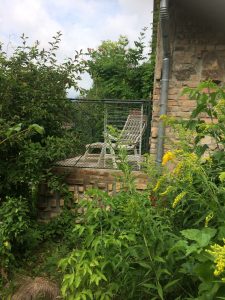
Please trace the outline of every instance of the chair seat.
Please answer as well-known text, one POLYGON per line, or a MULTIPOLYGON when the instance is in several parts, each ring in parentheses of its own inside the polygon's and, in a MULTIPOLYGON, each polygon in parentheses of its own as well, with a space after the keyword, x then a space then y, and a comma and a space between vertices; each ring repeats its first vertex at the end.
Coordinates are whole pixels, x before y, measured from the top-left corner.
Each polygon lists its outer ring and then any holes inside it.
POLYGON ((88 144, 86 145, 86 149, 101 149, 105 147, 106 148, 110 149, 112 147, 114 149, 118 148, 118 149, 120 148, 128 150, 133 150, 135 146, 136 145, 122 144, 110 143, 111 144, 102 142, 96 142, 98 143, 94 143, 88 144))
POLYGON ((109 133, 104 133, 104 137, 107 142, 97 142, 86 145, 86 151, 84 155, 86 158, 93 152, 92 149, 100 149, 98 164, 100 166, 103 160, 103 166, 105 166, 105 161, 110 158, 112 161, 114 167, 118 166, 117 165, 116 150, 123 149, 129 151, 129 156, 133 150, 132 160, 136 161, 138 165, 140 164, 141 148, 139 145, 141 141, 142 135, 146 126, 146 120, 147 120, 146 116, 142 115, 140 110, 132 110, 129 114, 123 128, 118 137, 114 137, 109 133), (110 152, 110 155, 107 153, 110 152))

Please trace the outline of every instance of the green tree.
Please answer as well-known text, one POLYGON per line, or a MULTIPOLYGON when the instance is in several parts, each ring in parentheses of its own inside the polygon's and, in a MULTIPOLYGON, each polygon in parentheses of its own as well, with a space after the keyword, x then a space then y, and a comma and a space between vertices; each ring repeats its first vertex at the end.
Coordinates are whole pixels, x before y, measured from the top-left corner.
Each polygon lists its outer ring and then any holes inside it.
POLYGON ((136 42, 135 40, 133 48, 129 46, 129 41, 126 36, 121 36, 116 42, 108 41, 103 41, 101 45, 95 50, 89 48, 88 50, 86 63, 87 71, 90 75, 93 81, 93 86, 87 93, 87 98, 99 99, 103 98, 108 99, 134 99, 149 98, 152 87, 154 68, 154 64, 152 64, 150 52, 146 54, 146 47, 144 41, 146 28, 144 28, 136 42))

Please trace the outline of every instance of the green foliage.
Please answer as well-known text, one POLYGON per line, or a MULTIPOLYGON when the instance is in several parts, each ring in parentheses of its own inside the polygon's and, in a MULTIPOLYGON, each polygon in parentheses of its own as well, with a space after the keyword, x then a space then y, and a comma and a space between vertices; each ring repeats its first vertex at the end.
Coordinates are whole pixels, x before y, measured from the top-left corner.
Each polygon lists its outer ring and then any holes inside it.
POLYGON ((71 233, 75 223, 76 219, 76 213, 71 210, 65 208, 59 216, 53 219, 42 227, 43 240, 47 240, 46 241, 50 240, 56 242, 62 242, 67 245, 70 246, 71 240, 70 242, 71 233))
POLYGON ((177 120, 166 120, 168 125, 172 126, 180 138, 176 148, 164 154, 162 169, 158 170, 149 157, 144 168, 151 177, 148 193, 137 193, 134 188, 132 174, 126 160, 126 153, 120 151, 121 168, 123 172, 123 186, 125 191, 115 196, 111 197, 101 191, 93 191, 78 205, 80 214, 78 224, 74 226, 74 249, 65 258, 60 261, 60 267, 63 274, 62 293, 65 299, 171 299, 189 299, 204 300, 223 299, 225 292, 224 279, 220 277, 225 273, 224 260, 224 246, 219 246, 225 235, 224 219, 225 215, 224 160, 223 156, 224 148, 224 104, 222 90, 209 83, 204 83, 195 91, 191 92, 194 97, 198 96, 197 105, 189 121, 177 120), (206 136, 213 138, 216 142, 216 148, 207 152, 208 157, 203 156, 204 151, 199 151, 208 148, 199 142, 206 136), (204 113, 210 117, 207 122, 202 121, 200 117, 204 113), (209 94, 205 95, 205 87, 210 84, 211 89, 209 94), (191 134, 193 138, 186 140, 186 135, 191 134))
POLYGON ((9 58, 0 48, 0 158, 0 189, 1 201, 5 200, 6 196, 22 196, 27 198, 29 202, 35 201, 35 194, 38 188, 39 183, 47 177, 52 164, 56 161, 67 157, 78 152, 81 148, 78 135, 73 127, 64 125, 73 124, 75 115, 74 104, 66 98, 66 92, 68 88, 73 87, 78 90, 77 82, 79 79, 79 74, 82 70, 79 61, 79 53, 77 53, 74 59, 68 59, 61 64, 57 62, 56 56, 60 41, 61 34, 58 32, 50 44, 49 50, 41 49, 38 41, 32 46, 28 45, 27 37, 22 36, 22 45, 15 48, 13 53, 9 58))
POLYGON ((48 180, 48 185, 53 190, 61 189, 61 194, 68 198, 68 192, 51 170, 52 166, 56 161, 77 153, 82 149, 76 129, 72 126, 75 116, 74 104, 66 98, 67 89, 71 87, 78 89, 77 83, 81 69, 79 61, 79 53, 77 52, 74 59, 68 59, 61 63, 57 61, 56 56, 60 41, 61 34, 57 33, 50 45, 49 50, 41 49, 38 41, 32 46, 28 46, 28 40, 23 34, 21 46, 17 46, 10 57, 0 47, 0 223, 0 282, 8 281, 14 268, 21 266, 23 259, 27 259, 36 248, 45 241, 45 235, 36 223, 36 204, 38 197, 38 190, 41 183, 48 180))
POLYGON ((202 145, 201 141, 206 137, 211 137, 212 141, 215 145, 213 153, 213 156, 219 156, 224 154, 225 144, 225 103, 225 91, 223 87, 219 87, 213 82, 210 81, 201 83, 195 90, 186 88, 183 93, 188 95, 191 99, 195 99, 197 104, 191 115, 190 119, 187 123, 187 128, 194 130, 197 134, 195 138, 195 150, 201 154, 202 154, 208 149, 208 145, 204 143, 202 145), (201 117, 205 115, 205 116, 209 117, 208 122, 201 117))
POLYGON ((103 41, 101 45, 95 50, 89 48, 88 50, 86 62, 87 71, 90 75, 93 81, 93 86, 87 93, 86 97, 93 99, 145 99, 149 98, 152 87, 154 69, 154 65, 152 62, 150 54, 145 54, 146 50, 146 47, 144 43, 146 27, 144 28, 137 41, 134 42, 134 46, 130 48, 128 37, 121 36, 118 41, 114 42, 110 41, 103 41))
POLYGON ((145 299, 145 297, 153 297, 150 299, 163 299, 170 294, 170 288, 177 283, 175 276, 171 272, 169 263, 166 266, 166 262, 172 263, 172 258, 168 256, 168 251, 176 241, 176 237, 171 234, 170 230, 171 226, 168 217, 164 212, 160 213, 156 209, 152 207, 148 199, 147 195, 134 192, 130 193, 122 193, 119 195, 111 198, 104 193, 99 191, 92 191, 90 195, 93 201, 84 200, 80 205, 84 212, 80 217, 80 223, 74 227, 74 249, 67 257, 60 261, 60 266, 64 275, 62 286, 62 294, 65 299, 82 299, 84 293, 87 299, 124 299, 145 299))
POLYGON ((180 273, 185 274, 196 288, 194 299, 220 299, 224 294, 224 282, 219 279, 217 274, 213 272, 214 268, 211 257, 207 251, 211 243, 221 243, 225 233, 224 226, 225 207, 224 206, 225 192, 223 176, 224 165, 225 161, 224 156, 224 141, 225 135, 224 118, 225 114, 224 93, 224 88, 220 88, 211 82, 200 83, 197 89, 185 89, 184 93, 188 95, 192 99, 196 99, 196 107, 193 111, 189 121, 164 118, 167 124, 173 128, 179 139, 179 142, 175 144, 173 149, 165 154, 163 158, 163 167, 161 175, 152 191, 152 195, 158 199, 158 206, 165 202, 170 212, 170 219, 174 223, 176 230, 180 230, 182 236, 178 242, 171 251, 175 251, 179 261, 183 261, 180 267, 180 273), (205 138, 214 145, 206 145, 205 138), (185 255, 183 258, 181 252, 185 255))
POLYGON ((28 210, 28 205, 25 199, 21 198, 13 198, 7 197, 6 200, 0 208, 0 287, 3 279, 7 280, 7 269, 15 259, 13 253, 19 244, 23 242, 24 236, 23 236, 30 224, 30 220, 27 216, 28 210))

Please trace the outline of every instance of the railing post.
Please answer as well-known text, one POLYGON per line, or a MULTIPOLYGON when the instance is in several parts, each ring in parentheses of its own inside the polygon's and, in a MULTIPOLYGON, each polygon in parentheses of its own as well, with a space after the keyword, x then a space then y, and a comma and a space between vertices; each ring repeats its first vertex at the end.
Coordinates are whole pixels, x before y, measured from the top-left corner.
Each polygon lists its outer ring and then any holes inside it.
POLYGON ((138 161, 139 159, 138 167, 140 171, 141 164, 141 160, 142 144, 143 135, 142 137, 143 120, 143 101, 141 104, 141 111, 140 126, 140 130, 139 135, 140 133, 139 146, 139 158, 138 161))
POLYGON ((103 167, 105 167, 105 162, 106 150, 106 146, 107 140, 106 142, 107 129, 108 113, 107 108, 107 104, 108 103, 104 102, 104 148, 102 149, 103 153, 103 167))

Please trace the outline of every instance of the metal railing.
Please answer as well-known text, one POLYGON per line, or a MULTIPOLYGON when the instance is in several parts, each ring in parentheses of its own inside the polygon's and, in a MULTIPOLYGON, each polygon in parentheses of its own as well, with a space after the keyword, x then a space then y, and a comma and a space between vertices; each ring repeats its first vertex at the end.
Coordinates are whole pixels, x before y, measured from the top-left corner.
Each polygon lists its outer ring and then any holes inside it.
MULTIPOLYGON (((143 131, 136 147, 137 151, 141 155, 149 152, 149 139, 151 127, 151 100, 115 100, 107 99, 99 100, 77 99, 71 99, 75 106, 76 113, 74 123, 74 127, 81 137, 83 142, 86 146, 86 150, 89 147, 94 148, 93 143, 98 145, 97 149, 92 154, 94 155, 87 155, 88 151, 86 151, 78 157, 71 158, 57 163, 63 166, 70 166, 104 168, 115 168, 115 163, 110 165, 105 163, 106 147, 101 145, 106 145, 106 134, 108 131, 109 127, 116 129, 120 132, 123 130, 129 115, 133 112, 140 114, 140 118, 145 119, 145 127, 143 131), (100 159, 104 159, 104 163, 101 163, 100 159)), ((114 157, 113 159, 114 163, 116 161, 114 157)), ((142 130, 141 125, 140 127, 140 131, 142 130)))

